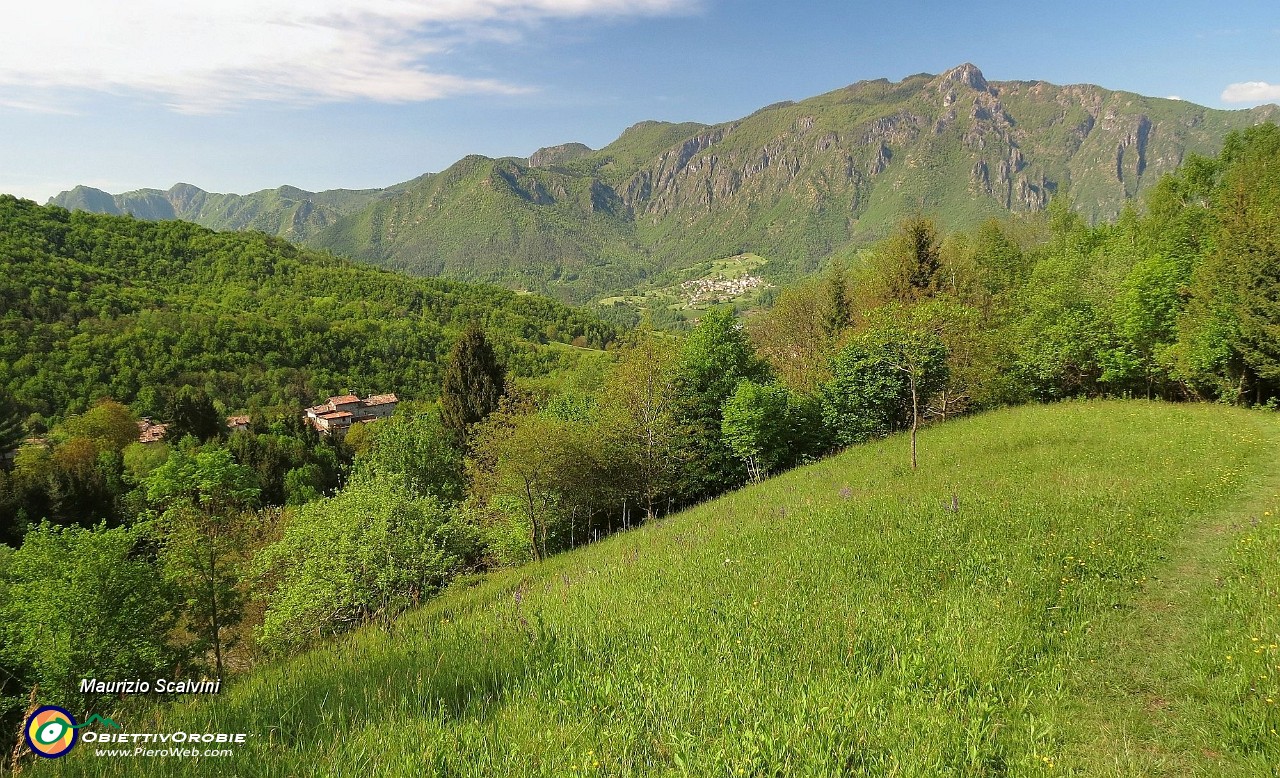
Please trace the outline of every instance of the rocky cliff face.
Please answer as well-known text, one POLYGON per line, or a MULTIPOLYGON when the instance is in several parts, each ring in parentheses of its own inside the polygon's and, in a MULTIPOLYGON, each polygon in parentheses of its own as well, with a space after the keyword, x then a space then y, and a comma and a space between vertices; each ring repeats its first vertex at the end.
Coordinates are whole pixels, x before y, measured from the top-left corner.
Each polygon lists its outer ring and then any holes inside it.
POLYGON ((634 173, 618 193, 640 222, 656 225, 670 218, 685 226, 708 219, 732 220, 736 211, 761 211, 785 200, 802 209, 791 221, 802 223, 816 211, 844 216, 850 239, 882 233, 898 214, 917 209, 937 213, 949 227, 964 226, 1000 212, 1041 211, 1055 194, 1070 191, 1076 207, 1092 219, 1109 218, 1191 152, 1212 153, 1226 131, 1276 116, 1274 106, 1243 112, 1212 111, 1197 106, 1082 86, 1059 87, 1041 82, 988 82, 978 68, 966 63, 936 77, 917 76, 898 84, 865 82, 831 94, 761 112, 740 121, 704 130, 669 148, 634 173))

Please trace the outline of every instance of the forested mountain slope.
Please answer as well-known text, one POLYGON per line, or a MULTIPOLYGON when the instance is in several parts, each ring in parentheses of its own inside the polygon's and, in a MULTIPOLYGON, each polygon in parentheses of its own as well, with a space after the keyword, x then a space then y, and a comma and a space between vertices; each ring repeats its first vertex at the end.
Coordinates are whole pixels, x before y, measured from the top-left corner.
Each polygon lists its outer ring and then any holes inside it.
MULTIPOLYGON (((493 282, 580 302, 616 294, 700 261, 750 252, 771 260, 765 272, 779 278, 814 270, 829 257, 885 235, 902 216, 920 212, 935 216, 946 229, 968 228, 991 216, 1041 211, 1053 197, 1066 197, 1091 220, 1108 219, 1191 153, 1214 154, 1228 132, 1277 117, 1276 105, 1232 112, 1085 85, 1058 86, 1039 81, 987 81, 977 68, 967 63, 937 76, 922 73, 899 82, 867 81, 802 101, 774 104, 741 119, 717 125, 641 122, 598 152, 575 143, 542 149, 529 159, 468 157, 440 173, 377 192, 287 198, 278 192, 253 195, 256 210, 259 228, 363 260, 417 274, 493 282)), ((146 217, 168 213, 161 207, 82 190, 55 197, 56 203, 93 210, 129 210, 146 217)), ((186 211, 187 217, 218 227, 256 226, 225 217, 236 208, 186 211)))
POLYGON ((289 186, 242 195, 207 192, 190 184, 179 183, 167 190, 145 189, 113 195, 91 187, 78 186, 51 199, 50 203, 69 209, 117 215, 131 215, 141 219, 160 220, 180 219, 221 231, 236 230, 256 230, 298 242, 332 224, 341 216, 367 206, 421 180, 417 179, 388 189, 308 191, 289 186))
POLYGON ((184 221, 150 222, 127 217, 77 213, 0 195, 0 383, 26 411, 54 417, 85 410, 96 399, 107 396, 132 405, 139 414, 159 413, 175 390, 187 383, 202 388, 229 410, 283 404, 304 408, 326 394, 398 392, 409 398, 435 399, 443 359, 467 321, 481 321, 516 374, 539 374, 570 358, 573 349, 543 347, 550 341, 600 347, 615 336, 611 328, 589 316, 541 297, 440 280, 414 279, 304 249, 260 233, 217 233, 184 221))

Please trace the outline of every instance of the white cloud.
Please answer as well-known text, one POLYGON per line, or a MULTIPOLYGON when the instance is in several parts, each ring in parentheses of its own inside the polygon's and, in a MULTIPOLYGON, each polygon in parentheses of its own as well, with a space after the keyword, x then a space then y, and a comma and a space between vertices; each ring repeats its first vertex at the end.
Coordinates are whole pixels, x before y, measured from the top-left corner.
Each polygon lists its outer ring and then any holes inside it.
POLYGON ((1169 100, 1179 101, 1183 101, 1182 97, 1178 95, 1170 95, 1165 98, 1169 100))
POLYGON ((1225 88, 1221 95, 1222 101, 1230 103, 1262 103, 1272 101, 1280 101, 1280 84, 1272 84, 1262 81, 1232 83, 1225 88))
POLYGON ((0 95, 0 109, 5 109, 23 113, 49 114, 71 116, 77 115, 77 111, 66 106, 35 100, 26 100, 11 96, 0 95))
POLYGON ((47 102, 62 89, 155 94, 181 112, 207 113, 255 100, 307 103, 364 99, 387 102, 421 101, 463 93, 509 93, 523 91, 520 86, 495 79, 467 77, 446 72, 448 47, 467 40, 509 41, 525 27, 544 20, 624 17, 684 13, 693 5, 687 0, 360 0, 215 0, 206 3, 195 0, 61 0, 43 3, 24 3, 6 11, 0 30, 0 87, 12 102, 47 102))

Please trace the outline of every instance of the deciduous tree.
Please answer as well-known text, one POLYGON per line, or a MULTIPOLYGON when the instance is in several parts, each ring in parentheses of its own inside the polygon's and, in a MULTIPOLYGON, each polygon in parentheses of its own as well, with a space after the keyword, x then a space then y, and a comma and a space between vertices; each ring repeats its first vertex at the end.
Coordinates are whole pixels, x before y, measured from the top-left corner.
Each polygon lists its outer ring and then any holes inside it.
POLYGON ((462 459, 460 452, 451 444, 448 432, 435 412, 412 416, 400 415, 367 426, 371 438, 365 453, 357 456, 354 466, 355 477, 361 478, 377 475, 403 474, 407 479, 411 487, 420 493, 429 493, 447 503, 461 500, 463 490, 462 459))
POLYGON ((606 380, 600 400, 600 424, 620 442, 619 448, 631 455, 626 458, 633 460, 637 495, 646 512, 646 520, 656 518, 659 499, 670 489, 674 471, 674 450, 677 349, 673 340, 650 333, 637 336, 623 348, 613 369, 606 380))
POLYGON ((152 677, 173 668, 179 655, 169 638, 180 602, 175 591, 157 572, 154 558, 140 550, 149 545, 148 528, 60 527, 46 522, 29 530, 21 546, 0 564, 0 668, 5 668, 9 677, 0 678, 1 697, 28 691, 14 688, 16 679, 26 688, 38 683, 42 701, 90 711, 108 700, 78 692, 81 678, 117 679, 152 677))
POLYGON ((911 463, 916 467, 916 433, 923 409, 929 398, 944 386, 948 375, 945 346, 927 318, 914 318, 908 309, 891 307, 879 310, 867 329, 851 341, 835 360, 833 380, 823 388, 823 414, 838 444, 848 445, 904 428, 911 429, 911 463))
POLYGON ((722 436, 733 452, 745 463, 749 476, 753 482, 759 482, 787 458, 787 446, 789 442, 788 393, 785 387, 775 384, 760 385, 748 379, 739 383, 734 393, 725 403, 722 410, 722 436))
POLYGON ((167 577, 183 591, 187 601, 186 616, 193 632, 200 636, 195 648, 212 650, 217 676, 223 676, 224 630, 238 621, 242 613, 243 598, 238 586, 247 512, 260 492, 250 469, 236 463, 228 450, 217 448, 190 454, 180 449, 174 450, 167 461, 147 476, 148 498, 163 509, 161 519, 164 541, 162 559, 167 577))
POLYGON ((708 311, 684 342, 677 369, 674 413, 677 422, 676 435, 681 440, 678 461, 680 472, 677 490, 685 502, 716 495, 741 483, 746 475, 745 466, 724 441, 721 426, 723 405, 743 379, 765 383, 769 378, 768 365, 755 354, 732 310, 726 307, 708 311))

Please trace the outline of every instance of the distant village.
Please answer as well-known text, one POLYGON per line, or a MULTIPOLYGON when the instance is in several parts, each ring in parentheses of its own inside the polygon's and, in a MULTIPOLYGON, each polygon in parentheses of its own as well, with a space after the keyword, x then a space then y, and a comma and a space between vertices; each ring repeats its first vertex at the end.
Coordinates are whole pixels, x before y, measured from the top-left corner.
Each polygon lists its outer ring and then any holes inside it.
MULTIPOLYGON (((362 399, 355 395, 331 396, 326 402, 306 409, 305 416, 309 424, 319 433, 325 435, 344 435, 353 425, 390 417, 394 413, 399 401, 395 394, 390 393, 370 396, 362 399)), ((164 440, 169 425, 155 422, 149 417, 144 417, 138 422, 140 443, 155 443, 164 440)), ((230 432, 249 429, 250 419, 249 415, 234 415, 226 418, 225 423, 230 432)))
POLYGON ((747 274, 736 278, 703 278, 683 282, 680 287, 688 297, 688 304, 728 302, 752 290, 763 286, 765 282, 762 277, 747 274))

